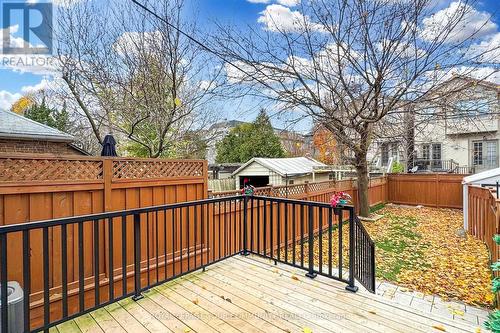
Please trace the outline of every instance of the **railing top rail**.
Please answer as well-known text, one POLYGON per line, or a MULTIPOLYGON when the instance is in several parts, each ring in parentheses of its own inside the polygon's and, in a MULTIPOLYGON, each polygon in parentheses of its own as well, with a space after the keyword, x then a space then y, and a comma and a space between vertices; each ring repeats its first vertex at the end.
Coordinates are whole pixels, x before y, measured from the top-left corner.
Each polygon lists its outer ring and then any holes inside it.
MULTIPOLYGON (((328 203, 312 201, 308 201, 293 199, 278 197, 256 196, 255 195, 250 197, 260 200, 287 203, 313 206, 325 208, 332 208, 332 206, 328 203)), ((336 207, 335 208, 335 209, 339 209, 354 210, 354 206, 350 205, 340 205, 336 207)))
POLYGON ((88 221, 99 220, 145 213, 172 209, 195 206, 202 204, 208 204, 216 202, 230 201, 244 198, 244 196, 238 195, 236 196, 230 196, 191 201, 154 206, 132 209, 110 212, 84 215, 38 221, 13 224, 0 226, 0 234, 5 234, 13 232, 43 228, 88 221))

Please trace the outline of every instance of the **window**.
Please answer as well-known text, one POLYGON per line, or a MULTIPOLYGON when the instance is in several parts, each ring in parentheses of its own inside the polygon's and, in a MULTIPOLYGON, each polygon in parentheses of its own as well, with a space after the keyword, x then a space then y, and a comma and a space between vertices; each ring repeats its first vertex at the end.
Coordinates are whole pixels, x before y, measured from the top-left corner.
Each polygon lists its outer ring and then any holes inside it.
POLYGON ((393 158, 393 161, 396 161, 398 156, 398 147, 397 143, 391 143, 390 148, 391 157, 393 158))
POLYGON ((472 144, 472 162, 473 166, 482 167, 486 169, 498 167, 498 140, 484 140, 482 141, 474 141, 472 144))
POLYGON ((442 156, 441 151, 441 144, 439 143, 435 144, 432 144, 432 159, 435 160, 441 160, 442 156))
POLYGON ((489 168, 490 166, 491 168, 496 167, 496 163, 498 159, 497 154, 497 141, 487 141, 486 144, 486 162, 489 168))
POLYGON ((483 163, 483 143, 481 142, 474 142, 473 145, 473 165, 476 166, 481 166, 483 163))
POLYGON ((459 101, 455 103, 455 110, 458 116, 474 116, 487 115, 490 110, 490 101, 485 98, 478 98, 480 99, 466 100, 459 101))
POLYGON ((329 173, 329 180, 335 180, 335 174, 333 173, 329 173))
POLYGON ((381 158, 382 166, 386 166, 388 164, 389 158, 389 148, 387 143, 383 143, 381 147, 381 158))
POLYGON ((426 160, 429 160, 430 158, 430 145, 428 144, 424 144, 422 147, 422 158, 426 160))

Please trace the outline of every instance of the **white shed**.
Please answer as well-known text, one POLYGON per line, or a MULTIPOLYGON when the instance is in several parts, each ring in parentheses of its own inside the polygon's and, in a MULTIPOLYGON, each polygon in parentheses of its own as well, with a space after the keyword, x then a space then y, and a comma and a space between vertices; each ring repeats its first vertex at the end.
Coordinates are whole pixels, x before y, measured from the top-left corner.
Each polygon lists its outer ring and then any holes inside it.
POLYGON ((464 229, 467 230, 468 224, 467 218, 468 214, 468 185, 487 185, 496 186, 496 182, 500 182, 500 168, 495 168, 478 173, 470 176, 464 177, 462 182, 463 186, 463 209, 464 225, 464 229))
POLYGON ((250 184, 256 187, 265 186, 269 184, 277 186, 286 184, 290 185, 303 183, 307 180, 308 182, 329 180, 331 173, 327 165, 310 158, 304 157, 295 157, 293 158, 253 158, 236 170, 232 175, 236 181, 236 188, 242 188, 245 180, 250 184))

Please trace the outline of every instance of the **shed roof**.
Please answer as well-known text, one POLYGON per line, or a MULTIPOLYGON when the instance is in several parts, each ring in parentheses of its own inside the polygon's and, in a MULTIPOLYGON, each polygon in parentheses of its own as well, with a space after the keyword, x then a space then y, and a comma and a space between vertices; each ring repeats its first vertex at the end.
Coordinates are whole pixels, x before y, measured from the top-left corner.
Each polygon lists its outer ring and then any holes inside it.
POLYGON ((43 124, 37 122, 19 115, 13 112, 7 111, 0 111, 0 138, 21 139, 30 139, 60 142, 70 142, 74 141, 73 136, 43 124))
POLYGON ((496 169, 491 169, 465 177, 463 179, 462 183, 465 184, 481 182, 481 181, 491 179, 493 178, 500 179, 500 168, 494 168, 496 169))
POLYGON ((262 158, 256 157, 248 161, 235 171, 234 171, 232 175, 236 175, 243 170, 249 165, 254 162, 258 163, 264 167, 273 171, 283 176, 290 176, 304 174, 308 174, 313 172, 314 168, 323 168, 327 167, 327 165, 310 158, 305 157, 283 158, 262 158))

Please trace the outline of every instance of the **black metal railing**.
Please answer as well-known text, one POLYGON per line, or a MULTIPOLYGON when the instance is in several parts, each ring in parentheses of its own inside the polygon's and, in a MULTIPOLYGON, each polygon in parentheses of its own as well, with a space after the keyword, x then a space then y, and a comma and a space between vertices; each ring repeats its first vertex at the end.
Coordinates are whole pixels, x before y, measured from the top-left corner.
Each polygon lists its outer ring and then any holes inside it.
POLYGON ((307 276, 313 278, 318 274, 344 282, 348 284, 348 289, 355 291, 354 276, 348 268, 353 267, 350 263, 352 244, 356 239, 350 236, 353 223, 349 223, 349 219, 354 216, 354 206, 345 206, 333 208, 330 204, 280 198, 254 196, 250 202, 250 211, 248 223, 251 237, 247 250, 251 253, 259 255, 272 260, 306 270, 307 276), (254 235, 260 235, 257 239, 254 235))
POLYGON ((353 222, 354 236, 355 241, 353 251, 354 268, 353 272, 354 278, 360 282, 366 289, 372 292, 375 292, 375 259, 374 261, 375 253, 375 244, 371 238, 363 225, 356 215, 353 222))
POLYGON ((435 172, 446 173, 465 174, 469 174, 474 173, 475 169, 474 167, 464 166, 460 166, 458 162, 457 162, 452 159, 448 160, 434 159, 413 159, 412 163, 407 167, 408 171, 419 173, 420 172, 435 172))
POLYGON ((353 206, 331 208, 329 204, 305 201, 255 196, 233 196, 99 214, 4 226, 0 226, 0 295, 2 332, 7 332, 12 312, 8 308, 7 280, 21 271, 24 300, 23 312, 24 332, 44 330, 70 319, 131 296, 136 300, 142 297, 143 292, 153 287, 238 254, 254 254, 306 270, 311 279, 318 274, 348 283, 347 290, 356 291, 354 277, 374 293, 374 247, 367 233, 355 218, 353 206), (30 304, 40 304, 42 311, 30 311, 30 304), (33 264, 41 259, 41 265, 33 264))

